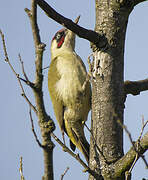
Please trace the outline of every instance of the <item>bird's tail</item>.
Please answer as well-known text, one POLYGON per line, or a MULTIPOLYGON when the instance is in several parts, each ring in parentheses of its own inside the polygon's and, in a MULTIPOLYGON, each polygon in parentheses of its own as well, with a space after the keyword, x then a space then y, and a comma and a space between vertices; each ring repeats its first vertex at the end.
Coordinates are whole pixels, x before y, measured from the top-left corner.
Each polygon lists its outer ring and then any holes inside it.
POLYGON ((83 154, 88 164, 89 162, 89 152, 90 146, 85 137, 81 138, 83 139, 80 138, 80 149, 79 147, 80 150, 83 154))
POLYGON ((85 137, 81 138, 79 138, 79 139, 76 144, 76 146, 70 139, 70 146, 73 151, 75 151, 77 145, 77 148, 81 151, 85 158, 88 164, 89 162, 89 152, 90 146, 85 137))
POLYGON ((84 132, 82 125, 80 126, 73 126, 71 127, 67 126, 67 133, 70 139, 70 146, 73 151, 75 150, 75 146, 76 147, 81 151, 85 158, 88 164, 89 162, 89 150, 90 146, 85 137, 84 132))

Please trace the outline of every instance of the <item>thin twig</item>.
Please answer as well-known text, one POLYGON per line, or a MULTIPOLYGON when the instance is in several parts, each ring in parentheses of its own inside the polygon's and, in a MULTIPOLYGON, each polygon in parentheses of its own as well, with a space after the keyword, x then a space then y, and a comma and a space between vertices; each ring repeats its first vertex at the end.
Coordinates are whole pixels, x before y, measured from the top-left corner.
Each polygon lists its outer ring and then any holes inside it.
POLYGON ((125 174, 125 180, 131 180, 131 173, 128 171, 126 171, 125 174))
POLYGON ((87 123, 84 124, 87 129, 90 133, 91 134, 94 146, 94 148, 96 148, 103 158, 106 163, 107 163, 107 161, 104 155, 103 154, 103 153, 100 149, 96 143, 95 139, 92 132, 88 127, 86 124, 87 123))
POLYGON ((4 35, 0 29, 0 32, 2 40, 4 52, 5 58, 6 63, 8 60, 9 60, 7 52, 5 40, 4 35))
POLYGON ((48 66, 47 66, 42 69, 43 70, 48 69, 50 67, 48 66))
MULTIPOLYGON (((148 119, 145 123, 144 121, 144 117, 142 117, 142 126, 139 138, 138 139, 138 145, 140 148, 140 141, 141 139, 145 128, 148 123, 148 119)), ((144 155, 142 154, 140 154, 140 156, 143 160, 145 164, 147 169, 148 169, 148 162, 146 160, 144 155)))
MULTIPOLYGON (((122 176, 124 172, 128 172, 128 171, 132 165, 135 160, 136 156, 137 156, 137 152, 134 150, 133 145, 128 152, 122 157, 117 161, 114 164, 114 171, 115 177, 113 178, 117 179, 115 178, 119 179, 116 177, 122 176)), ((140 142, 140 147, 142 148, 138 149, 138 150, 140 154, 144 154, 147 150, 148 140, 148 131, 142 138, 140 142)), ((136 147, 138 145, 138 141, 136 141, 135 144, 136 147)), ((139 154, 138 156, 138 160, 140 158, 139 154)))
POLYGON ((137 153, 134 161, 132 165, 129 170, 129 173, 131 173, 138 159, 138 155, 137 153))
POLYGON ((64 172, 61 176, 61 180, 63 180, 64 176, 65 176, 69 169, 69 167, 67 167, 64 172))
POLYGON ((131 134, 127 128, 127 126, 126 126, 123 124, 122 124, 120 120, 116 121, 118 122, 120 126, 124 129, 127 134, 132 145, 135 151, 137 152, 137 150, 135 146, 134 141, 133 142, 131 134))
POLYGON ((24 68, 24 64, 22 60, 20 53, 18 56, 19 58, 20 64, 21 62, 22 72, 25 78, 25 80, 21 78, 20 79, 32 88, 36 88, 35 87, 34 83, 31 82, 28 77, 26 73, 24 68))
POLYGON ((137 153, 134 161, 131 166, 129 170, 125 172, 125 175, 126 179, 124 180, 131 180, 131 173, 138 159, 138 155, 137 153))
POLYGON ((78 155, 74 153, 63 143, 62 142, 54 133, 51 133, 51 135, 58 143, 59 144, 60 144, 65 152, 67 152, 77 160, 81 163, 80 164, 86 169, 86 172, 89 168, 85 163, 79 156, 80 155, 78 155))
POLYGON ((80 15, 75 19, 75 23, 78 24, 80 17, 80 15))
POLYGON ((22 163, 23 158, 21 156, 20 159, 20 166, 19 171, 21 176, 21 180, 25 180, 23 173, 23 161, 22 163))
POLYGON ((146 168, 148 168, 148 164, 143 154, 140 154, 138 149, 140 148, 140 140, 143 133, 144 128, 146 126, 147 122, 146 121, 146 125, 145 123, 144 126, 143 125, 142 130, 138 139, 138 147, 136 147, 134 141, 132 139, 131 133, 129 131, 126 126, 121 123, 119 119, 118 122, 123 129, 124 129, 127 134, 129 138, 131 143, 134 150, 137 154, 140 158, 141 157, 144 162, 146 166, 146 168))
POLYGON ((34 105, 33 107, 33 105, 26 95, 22 84, 21 81, 22 80, 24 79, 20 78, 19 73, 18 75, 10 62, 7 51, 5 40, 4 35, 0 29, 1 38, 2 38, 3 47, 5 58, 5 60, 8 64, 10 68, 16 77, 18 81, 20 87, 22 91, 21 95, 22 95, 30 106, 31 106, 35 113, 37 113, 37 111, 35 107, 34 105))
POLYGON ((148 119, 145 123, 144 121, 144 117, 142 117, 142 126, 139 138, 137 139, 140 141, 142 137, 144 130, 144 129, 148 123, 148 119))
POLYGON ((18 56, 22 67, 22 71, 24 76, 27 82, 28 80, 30 82, 28 78, 24 69, 24 64, 21 57, 20 52, 18 56))
POLYGON ((32 129, 32 131, 34 135, 36 141, 41 148, 45 148, 46 147, 42 145, 39 140, 36 134, 34 127, 33 118, 32 119, 31 106, 29 112, 30 118, 32 129))
POLYGON ((22 71, 23 74, 27 82, 29 82, 30 85, 31 82, 29 80, 29 79, 25 71, 24 65, 24 61, 23 63, 20 53, 18 55, 20 63, 21 63, 22 71))
POLYGON ((5 58, 5 60, 9 65, 11 69, 15 75, 17 78, 18 76, 18 75, 15 71, 9 60, 9 59, 6 46, 4 35, 0 29, 1 38, 2 38, 3 47, 5 58))

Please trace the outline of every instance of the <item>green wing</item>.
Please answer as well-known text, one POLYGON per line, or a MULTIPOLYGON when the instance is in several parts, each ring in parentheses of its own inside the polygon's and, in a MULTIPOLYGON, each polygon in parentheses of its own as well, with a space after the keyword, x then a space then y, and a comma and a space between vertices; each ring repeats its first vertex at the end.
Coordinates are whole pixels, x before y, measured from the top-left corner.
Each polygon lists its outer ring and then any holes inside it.
POLYGON ((57 65, 57 59, 53 59, 51 63, 49 68, 48 75, 48 86, 49 92, 51 99, 54 110, 55 115, 59 125, 62 132, 64 131, 64 122, 63 117, 64 109, 62 100, 60 99, 55 89, 56 84, 60 79, 61 78, 58 72, 56 66, 57 68, 56 63, 57 65))

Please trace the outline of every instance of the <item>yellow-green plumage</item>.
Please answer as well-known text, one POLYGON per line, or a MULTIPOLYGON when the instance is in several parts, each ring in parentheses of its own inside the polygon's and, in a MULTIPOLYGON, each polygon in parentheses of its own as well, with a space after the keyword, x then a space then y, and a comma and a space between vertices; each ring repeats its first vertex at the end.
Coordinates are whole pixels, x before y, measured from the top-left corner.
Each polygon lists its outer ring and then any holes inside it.
POLYGON ((86 80, 86 75, 87 75, 85 66, 80 58, 72 49, 68 47, 63 45, 61 49, 57 49, 57 51, 52 51, 52 60, 49 68, 48 77, 48 86, 50 95, 54 110, 56 118, 60 127, 61 131, 66 133, 70 139, 71 143, 71 147, 74 151, 75 145, 84 155, 88 163, 89 155, 89 145, 85 137, 84 132, 84 123, 87 119, 88 113, 90 109, 91 105, 91 90, 89 81, 84 87, 84 83, 86 80))

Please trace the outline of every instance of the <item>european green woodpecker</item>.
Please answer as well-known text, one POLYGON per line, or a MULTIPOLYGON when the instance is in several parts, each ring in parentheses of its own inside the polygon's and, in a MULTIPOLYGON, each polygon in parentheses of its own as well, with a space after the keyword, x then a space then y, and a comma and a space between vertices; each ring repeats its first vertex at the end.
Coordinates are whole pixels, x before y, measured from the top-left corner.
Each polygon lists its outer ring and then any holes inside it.
POLYGON ((84 124, 87 119, 88 113, 91 107, 91 88, 90 83, 86 80, 87 74, 85 66, 83 62, 79 56, 75 52, 75 34, 71 31, 67 29, 62 29, 57 32, 52 40, 51 47, 51 63, 49 68, 48 77, 48 86, 50 95, 54 110, 55 115, 61 130, 64 140, 64 132, 67 134, 70 140, 70 148, 74 151, 76 147, 82 152, 88 163, 89 157, 89 144, 86 139, 84 133, 84 124))

